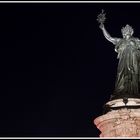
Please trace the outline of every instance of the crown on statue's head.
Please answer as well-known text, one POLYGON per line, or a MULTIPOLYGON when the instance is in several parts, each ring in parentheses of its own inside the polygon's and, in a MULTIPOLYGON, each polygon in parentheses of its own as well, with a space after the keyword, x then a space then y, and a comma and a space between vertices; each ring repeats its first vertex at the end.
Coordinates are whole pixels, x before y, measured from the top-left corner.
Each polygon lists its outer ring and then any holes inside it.
POLYGON ((124 35, 131 34, 131 36, 134 32, 133 28, 129 25, 127 24, 126 26, 121 29, 122 34, 124 35))

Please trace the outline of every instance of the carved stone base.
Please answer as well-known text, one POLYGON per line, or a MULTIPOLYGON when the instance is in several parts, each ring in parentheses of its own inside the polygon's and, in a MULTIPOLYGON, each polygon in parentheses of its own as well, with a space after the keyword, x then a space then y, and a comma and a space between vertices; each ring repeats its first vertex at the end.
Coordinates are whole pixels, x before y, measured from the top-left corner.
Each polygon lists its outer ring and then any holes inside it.
POLYGON ((132 109, 122 108, 124 109, 114 110, 113 110, 104 115, 100 116, 94 120, 94 123, 101 132, 100 137, 140 137, 140 109, 132 109))

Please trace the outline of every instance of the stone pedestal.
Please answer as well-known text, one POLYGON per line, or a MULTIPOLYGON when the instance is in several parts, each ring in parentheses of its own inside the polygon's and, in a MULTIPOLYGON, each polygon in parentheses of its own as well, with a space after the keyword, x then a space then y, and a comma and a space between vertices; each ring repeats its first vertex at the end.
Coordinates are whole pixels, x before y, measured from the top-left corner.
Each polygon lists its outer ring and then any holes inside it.
POLYGON ((133 109, 121 108, 123 109, 114 110, 110 111, 104 115, 100 116, 94 120, 94 123, 101 132, 100 137, 140 137, 140 109, 133 109))

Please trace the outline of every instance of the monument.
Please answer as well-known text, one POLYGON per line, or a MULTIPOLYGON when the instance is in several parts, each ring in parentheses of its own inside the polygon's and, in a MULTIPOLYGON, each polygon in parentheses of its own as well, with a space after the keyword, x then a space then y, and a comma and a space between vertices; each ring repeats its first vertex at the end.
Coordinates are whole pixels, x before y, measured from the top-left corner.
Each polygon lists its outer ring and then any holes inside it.
POLYGON ((115 88, 113 92, 110 97, 109 101, 104 105, 104 114, 98 117, 94 120, 94 123, 101 132, 100 137, 139 137, 140 135, 140 41, 137 37, 133 37, 134 30, 130 25, 126 24, 126 26, 121 28, 122 38, 112 37, 107 31, 104 24, 106 19, 105 14, 103 9, 102 11, 98 16, 97 21, 98 21, 100 25, 99 26, 102 31, 105 38, 109 41, 114 44, 114 50, 115 50, 117 54, 117 58, 115 59, 119 59, 117 70, 115 85, 115 88))

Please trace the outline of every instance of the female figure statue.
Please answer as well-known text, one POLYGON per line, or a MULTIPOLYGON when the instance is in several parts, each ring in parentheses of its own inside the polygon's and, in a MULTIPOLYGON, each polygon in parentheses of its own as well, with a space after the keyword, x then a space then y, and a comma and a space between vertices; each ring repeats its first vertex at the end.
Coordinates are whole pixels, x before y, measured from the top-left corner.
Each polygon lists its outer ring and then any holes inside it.
POLYGON ((125 98, 123 97, 130 98, 140 98, 140 92, 139 94, 140 88, 140 41, 139 39, 132 36, 134 32, 133 28, 129 25, 128 24, 124 27, 121 30, 123 38, 115 38, 110 36, 110 35, 105 28, 104 23, 105 19, 105 15, 102 10, 102 12, 99 16, 98 14, 98 19, 97 19, 100 24, 100 28, 103 32, 103 34, 108 41, 112 42, 115 46, 115 50, 118 54, 117 59, 118 57, 119 61, 117 71, 117 75, 115 85, 115 89, 112 95, 111 96, 111 100, 121 98, 125 98))

